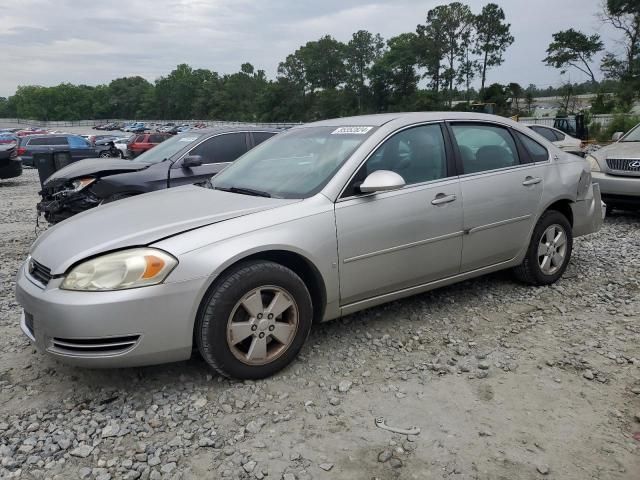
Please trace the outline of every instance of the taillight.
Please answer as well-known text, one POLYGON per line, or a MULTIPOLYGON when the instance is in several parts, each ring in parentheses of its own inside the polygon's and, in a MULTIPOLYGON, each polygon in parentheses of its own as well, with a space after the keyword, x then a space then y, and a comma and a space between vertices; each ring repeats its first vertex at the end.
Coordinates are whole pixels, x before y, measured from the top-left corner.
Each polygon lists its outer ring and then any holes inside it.
POLYGON ((25 155, 27 151, 28 150, 24 147, 18 147, 17 150, 17 155, 20 156, 25 155))

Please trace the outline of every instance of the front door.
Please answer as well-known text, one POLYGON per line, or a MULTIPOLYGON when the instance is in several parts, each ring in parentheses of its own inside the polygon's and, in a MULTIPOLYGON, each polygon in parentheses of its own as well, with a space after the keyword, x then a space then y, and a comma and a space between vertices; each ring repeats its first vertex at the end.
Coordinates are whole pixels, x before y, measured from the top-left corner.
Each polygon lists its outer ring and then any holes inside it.
POLYGON ((248 151, 248 140, 246 132, 233 132, 214 136, 207 139, 192 149, 187 155, 197 155, 202 158, 203 164, 199 166, 188 168, 182 168, 179 160, 170 171, 170 187, 195 183, 210 179, 236 159, 248 151))
POLYGON ((459 270, 462 244, 462 208, 458 178, 452 175, 447 160, 448 156, 440 124, 426 124, 405 129, 388 138, 360 168, 335 205, 339 260, 341 303, 343 307, 355 302, 457 274, 459 270), (370 194, 359 194, 357 187, 367 176, 377 170, 391 170, 402 176, 407 186, 397 190, 370 194))
POLYGON ((524 149, 519 151, 512 133, 506 127, 489 123, 453 123, 450 128, 459 152, 462 173, 460 180, 464 213, 464 229, 461 271, 465 272, 511 260, 527 246, 542 195, 545 163, 529 163, 530 159, 524 155, 524 149))

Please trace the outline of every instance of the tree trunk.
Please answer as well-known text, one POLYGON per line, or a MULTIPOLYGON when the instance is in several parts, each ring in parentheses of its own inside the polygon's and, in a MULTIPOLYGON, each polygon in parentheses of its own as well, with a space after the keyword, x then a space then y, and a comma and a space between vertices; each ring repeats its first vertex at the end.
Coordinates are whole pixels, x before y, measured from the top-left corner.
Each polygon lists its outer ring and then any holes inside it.
POLYGON ((488 57, 488 53, 486 50, 484 55, 482 71, 481 88, 481 94, 483 93, 485 88, 486 72, 488 57))

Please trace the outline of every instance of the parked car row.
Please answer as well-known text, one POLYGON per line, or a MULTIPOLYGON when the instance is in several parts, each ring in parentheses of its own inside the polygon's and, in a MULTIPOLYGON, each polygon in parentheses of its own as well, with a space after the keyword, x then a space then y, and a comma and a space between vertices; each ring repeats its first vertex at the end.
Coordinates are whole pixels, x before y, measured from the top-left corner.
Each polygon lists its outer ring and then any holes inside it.
POLYGON ((98 208, 66 220, 39 235, 17 277, 16 297, 24 310, 20 328, 40 350, 66 362, 90 367, 121 367, 187 360, 195 347, 210 366, 225 376, 254 379, 271 375, 292 362, 304 344, 312 324, 509 267, 521 281, 535 285, 550 285, 562 276, 571 258, 573 238, 599 230, 603 219, 600 191, 584 158, 567 153, 527 127, 497 116, 457 112, 397 113, 328 120, 295 127, 283 132, 254 129, 221 129, 175 136, 133 160, 82 160, 59 171, 46 182, 42 207, 52 220, 63 218, 62 203, 71 215, 83 201, 98 208), (125 199, 120 198, 151 190, 158 191, 125 199))
MULTIPOLYGON (((73 163, 53 174, 44 184, 41 193, 42 199, 37 208, 50 223, 56 223, 75 214, 102 204, 156 190, 206 181, 256 145, 276 134, 277 130, 253 128, 219 128, 200 131, 196 134, 174 135, 153 150, 148 149, 132 161, 95 159, 88 159, 73 163)), ((135 140, 128 148, 136 144, 135 140)))

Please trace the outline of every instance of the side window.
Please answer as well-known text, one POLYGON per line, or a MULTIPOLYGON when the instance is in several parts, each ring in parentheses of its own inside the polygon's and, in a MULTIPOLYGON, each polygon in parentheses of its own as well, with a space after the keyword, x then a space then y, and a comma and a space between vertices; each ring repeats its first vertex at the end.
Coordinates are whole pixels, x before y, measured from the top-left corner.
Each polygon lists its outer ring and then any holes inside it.
POLYGON ((27 145, 30 146, 38 146, 49 145, 48 139, 46 138, 32 138, 34 139, 29 139, 27 145))
POLYGON ((254 139, 254 143, 256 146, 261 143, 270 138, 275 134, 271 132, 252 132, 253 137, 254 139))
POLYGON ((530 127, 531 129, 548 140, 552 142, 556 141, 556 138, 554 134, 553 136, 553 131, 544 127, 530 127))
POLYGON ((451 128, 462 158, 463 170, 464 174, 474 173, 515 166, 519 164, 519 159, 516 146, 512 136, 507 129, 498 126, 485 124, 453 124, 451 128))
POLYGON ((203 159, 203 163, 207 164, 212 163, 219 163, 232 162, 247 151, 244 131, 243 133, 224 134, 213 137, 205 141, 193 149, 189 154, 192 155, 200 155, 203 159))
MULTIPOLYGON (((57 145, 55 146, 65 145, 65 147, 68 143, 66 137, 54 137, 50 139, 49 145, 57 145)), ((85 139, 80 139, 84 142, 88 144, 85 139)))
POLYGON ((344 193, 343 197, 351 196, 359 193, 356 187, 364 181, 369 174, 379 170, 387 170, 392 171, 402 176, 407 185, 420 183, 445 178, 447 174, 447 161, 445 145, 440 124, 430 124, 406 129, 394 135, 385 141, 373 154, 359 170, 344 193))
POLYGON ((561 141, 565 140, 566 136, 562 133, 558 131, 552 130, 552 131, 555 136, 557 141, 561 141))
POLYGON ((534 162, 546 162, 549 158, 549 154, 546 148, 534 140, 527 136, 517 131, 513 133, 515 133, 523 145, 529 155, 534 162))
POLYGON ((155 143, 153 144, 161 143, 163 140, 164 142, 165 137, 161 135, 150 135, 149 143, 155 143))
POLYGON ((68 142, 70 147, 73 148, 86 148, 90 147, 90 146, 89 142, 81 137, 68 137, 68 142))
POLYGON ((135 138, 134 143, 144 143, 145 141, 145 135, 139 135, 135 138))

